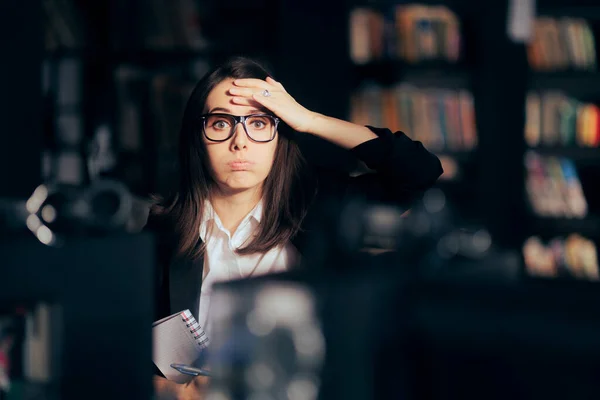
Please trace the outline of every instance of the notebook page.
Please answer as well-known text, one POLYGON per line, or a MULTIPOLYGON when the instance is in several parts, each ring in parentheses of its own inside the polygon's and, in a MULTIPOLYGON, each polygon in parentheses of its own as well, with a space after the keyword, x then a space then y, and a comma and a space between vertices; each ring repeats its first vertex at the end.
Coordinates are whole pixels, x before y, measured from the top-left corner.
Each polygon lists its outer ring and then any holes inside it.
POLYGON ((190 365, 194 365, 196 361, 200 356, 202 351, 208 344, 208 340, 203 331, 189 311, 190 310, 186 310, 175 315, 176 318, 166 318, 154 324, 153 331, 153 361, 163 374, 170 380, 180 383, 189 382, 193 377, 180 373, 169 366, 173 363, 180 363, 190 365))

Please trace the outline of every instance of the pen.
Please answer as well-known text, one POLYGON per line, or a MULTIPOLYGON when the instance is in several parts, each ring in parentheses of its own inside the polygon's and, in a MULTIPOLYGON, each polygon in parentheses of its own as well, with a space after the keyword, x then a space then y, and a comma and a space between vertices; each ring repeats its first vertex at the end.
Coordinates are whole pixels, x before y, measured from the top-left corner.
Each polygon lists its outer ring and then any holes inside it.
POLYGON ((175 363, 170 365, 170 366, 178 371, 183 374, 194 376, 205 376, 210 377, 212 376, 210 372, 209 371, 193 367, 188 365, 182 364, 177 364, 175 363))

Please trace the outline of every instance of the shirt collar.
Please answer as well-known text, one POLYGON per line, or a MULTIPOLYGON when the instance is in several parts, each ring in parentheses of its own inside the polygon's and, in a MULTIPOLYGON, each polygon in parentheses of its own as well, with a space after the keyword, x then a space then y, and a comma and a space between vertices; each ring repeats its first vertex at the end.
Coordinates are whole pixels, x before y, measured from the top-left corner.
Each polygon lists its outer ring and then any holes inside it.
MULTIPOLYGON (((199 231, 201 240, 205 242, 208 231, 210 221, 213 221, 216 223, 219 228, 223 229, 222 224, 219 217, 216 213, 209 200, 208 199, 204 201, 204 206, 202 215, 202 219, 199 231)), ((258 223, 260 223, 262 217, 263 207, 263 200, 261 199, 253 209, 249 213, 242 222, 243 224, 247 219, 252 218, 258 223)))
POLYGON ((254 218, 257 222, 260 222, 262 217, 263 207, 263 200, 261 199, 249 214, 251 216, 250 217, 254 218))

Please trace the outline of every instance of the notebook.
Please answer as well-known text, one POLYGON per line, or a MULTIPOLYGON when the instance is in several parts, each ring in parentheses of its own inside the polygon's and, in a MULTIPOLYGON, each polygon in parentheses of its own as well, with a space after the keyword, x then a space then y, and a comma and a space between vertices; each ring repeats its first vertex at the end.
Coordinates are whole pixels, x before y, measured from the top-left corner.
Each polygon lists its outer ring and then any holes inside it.
POLYGON ((176 363, 189 365, 200 368, 209 342, 208 338, 189 310, 184 310, 164 318, 153 323, 152 327, 153 345, 153 360, 155 364, 167 379, 180 383, 184 383, 190 381, 193 377, 188 375, 182 374, 169 365, 176 363))

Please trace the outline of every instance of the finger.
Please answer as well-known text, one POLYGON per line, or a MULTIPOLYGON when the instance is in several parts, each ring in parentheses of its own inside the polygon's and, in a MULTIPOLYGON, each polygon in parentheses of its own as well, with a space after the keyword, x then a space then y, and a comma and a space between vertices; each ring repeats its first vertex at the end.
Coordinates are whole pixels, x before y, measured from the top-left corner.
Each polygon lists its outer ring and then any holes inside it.
POLYGON ((271 111, 275 113, 277 113, 278 103, 274 101, 272 97, 265 97, 261 95, 254 94, 253 97, 254 101, 258 102, 261 105, 271 111))
POLYGON ((262 105, 251 97, 234 97, 231 99, 231 103, 236 105, 251 106, 257 108, 262 108, 262 105))
POLYGON ((238 87, 234 87, 229 89, 229 94, 235 96, 240 96, 247 97, 251 98, 253 94, 254 94, 258 91, 255 89, 238 87))
POLYGON ((256 88, 272 90, 274 89, 273 85, 272 85, 266 81, 258 79, 246 78, 248 79, 237 79, 233 82, 235 86, 242 87, 256 88))
POLYGON ((207 387, 210 383, 210 378, 208 377, 202 376, 198 376, 193 379, 193 384, 196 388, 201 389, 203 389, 207 387))
MULTIPOLYGON (((253 94, 264 95, 264 90, 259 90, 251 88, 232 88, 228 91, 230 95, 235 96, 239 96, 251 98, 253 94)), ((271 95, 272 95, 277 92, 270 90, 269 91, 271 95)))
POLYGON ((281 83, 270 77, 267 77, 266 81, 271 84, 279 88, 283 91, 285 92, 285 88, 284 87, 281 83))

